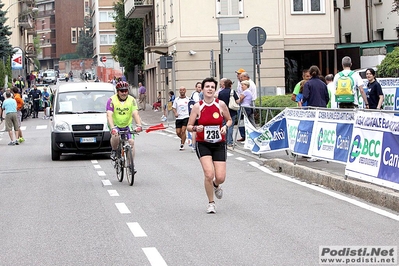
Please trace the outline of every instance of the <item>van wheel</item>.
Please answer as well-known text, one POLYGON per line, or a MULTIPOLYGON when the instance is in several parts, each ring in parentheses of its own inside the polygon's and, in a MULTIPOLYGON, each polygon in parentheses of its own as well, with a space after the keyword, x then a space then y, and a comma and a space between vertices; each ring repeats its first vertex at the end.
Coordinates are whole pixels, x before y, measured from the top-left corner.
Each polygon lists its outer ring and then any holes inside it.
POLYGON ((60 160, 61 153, 56 151, 53 149, 52 149, 51 153, 52 161, 56 161, 60 160))

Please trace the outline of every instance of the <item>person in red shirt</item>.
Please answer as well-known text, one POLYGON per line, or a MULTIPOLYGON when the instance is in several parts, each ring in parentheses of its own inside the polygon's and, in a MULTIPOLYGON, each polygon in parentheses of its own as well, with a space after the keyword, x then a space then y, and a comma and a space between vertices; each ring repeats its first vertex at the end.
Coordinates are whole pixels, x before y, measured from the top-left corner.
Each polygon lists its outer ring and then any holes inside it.
POLYGON ((223 195, 223 191, 220 185, 225 182, 226 172, 226 160, 227 156, 226 139, 227 128, 232 125, 232 120, 227 105, 222 101, 215 97, 217 86, 217 81, 213 78, 207 78, 202 81, 201 87, 204 99, 199 101, 193 106, 188 123, 187 130, 191 132, 196 132, 196 154, 199 159, 203 169, 205 179, 204 183, 206 192, 209 202, 207 209, 207 213, 216 213, 215 207, 214 192, 217 199, 221 199, 223 195), (227 122, 223 125, 223 121, 227 122))

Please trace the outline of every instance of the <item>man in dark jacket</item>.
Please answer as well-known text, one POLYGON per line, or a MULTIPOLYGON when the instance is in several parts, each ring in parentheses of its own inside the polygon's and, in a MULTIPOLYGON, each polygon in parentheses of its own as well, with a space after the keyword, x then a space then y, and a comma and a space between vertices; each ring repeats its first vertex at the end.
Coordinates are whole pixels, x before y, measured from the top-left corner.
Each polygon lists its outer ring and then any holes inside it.
POLYGON ((37 89, 36 85, 33 85, 33 90, 30 90, 29 95, 29 97, 32 97, 33 102, 33 106, 34 110, 32 118, 38 118, 38 114, 39 110, 40 99, 42 96, 41 91, 37 89))

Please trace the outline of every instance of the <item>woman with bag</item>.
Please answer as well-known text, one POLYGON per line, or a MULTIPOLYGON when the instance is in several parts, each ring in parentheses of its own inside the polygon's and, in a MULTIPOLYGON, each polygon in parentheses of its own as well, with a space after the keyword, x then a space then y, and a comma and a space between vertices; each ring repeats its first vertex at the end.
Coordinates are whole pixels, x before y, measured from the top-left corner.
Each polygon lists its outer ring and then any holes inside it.
MULTIPOLYGON (((251 91, 248 89, 251 83, 247 80, 242 80, 241 83, 242 91, 239 97, 239 100, 241 104, 242 105, 240 106, 245 108, 241 108, 240 116, 239 120, 244 118, 243 117, 243 112, 242 114, 243 109, 244 109, 251 124, 255 125, 253 118, 253 114, 254 110, 252 106, 253 97, 251 91)), ((245 126, 239 126, 239 131, 241 136, 242 137, 236 141, 240 141, 239 142, 245 141, 245 126)))
POLYGON ((232 83, 233 82, 229 79, 225 79, 224 82, 224 89, 220 90, 218 94, 218 99, 224 101, 228 107, 229 111, 232 121, 232 126, 228 127, 226 139, 227 145, 228 148, 232 148, 233 144, 233 131, 235 122, 237 115, 237 111, 239 108, 239 98, 237 94, 234 90, 231 89, 232 83), (232 103, 236 103, 238 105, 238 109, 234 108, 235 109, 231 109, 232 105, 232 103))

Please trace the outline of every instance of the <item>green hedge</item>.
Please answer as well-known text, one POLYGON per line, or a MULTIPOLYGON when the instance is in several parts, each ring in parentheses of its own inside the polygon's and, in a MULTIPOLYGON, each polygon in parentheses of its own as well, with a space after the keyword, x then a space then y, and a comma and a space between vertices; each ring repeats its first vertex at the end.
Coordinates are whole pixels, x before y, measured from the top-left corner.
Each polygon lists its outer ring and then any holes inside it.
MULTIPOLYGON (((255 102, 255 106, 258 107, 279 107, 283 108, 288 107, 296 107, 297 103, 292 101, 291 98, 291 94, 287 95, 264 96, 261 97, 261 101, 262 105, 260 106, 259 100, 258 98, 255 102)), ((259 109, 256 109, 254 114, 256 123, 264 125, 263 124, 267 114, 267 121, 271 120, 271 119, 282 111, 282 109, 280 110, 272 110, 268 115, 266 110, 262 110, 262 122, 260 122, 260 120, 259 109)))

